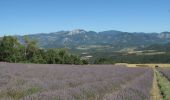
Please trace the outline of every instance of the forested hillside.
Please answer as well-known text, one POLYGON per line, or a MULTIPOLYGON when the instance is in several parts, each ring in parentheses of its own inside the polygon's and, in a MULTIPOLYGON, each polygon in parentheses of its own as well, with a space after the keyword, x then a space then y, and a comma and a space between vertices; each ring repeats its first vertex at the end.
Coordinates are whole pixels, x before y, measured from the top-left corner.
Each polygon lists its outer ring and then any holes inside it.
MULTIPOLYGON (((36 39, 41 47, 44 48, 63 48, 65 47, 71 50, 80 50, 78 51, 84 50, 88 50, 99 49, 103 48, 116 51, 119 50, 126 48, 127 48, 146 47, 153 44, 158 44, 156 43, 162 44, 170 42, 170 32, 154 33, 139 33, 125 32, 112 30, 108 31, 97 32, 93 31, 87 31, 80 29, 76 29, 78 30, 68 31, 63 31, 48 33, 41 33, 37 34, 27 35, 26 36, 32 39, 36 39)), ((21 42, 22 40, 23 42, 24 36, 17 36, 21 42)))
POLYGON ((88 63, 95 64, 99 64, 122 63, 170 63, 170 52, 169 54, 170 48, 169 44, 170 42, 170 32, 154 33, 133 33, 117 31, 106 31, 100 32, 88 31, 77 29, 79 30, 67 31, 62 31, 50 33, 44 33, 13 37, 7 36, 1 39, 1 56, 0 61, 15 62, 48 63, 54 64, 52 63, 67 64, 84 64, 88 63), (65 49, 59 49, 63 47, 65 49), (75 56, 79 54, 81 56, 75 56))
POLYGON ((163 44, 154 44, 144 48, 140 48, 138 49, 145 50, 152 50, 165 52, 169 52, 170 50, 170 41, 169 43, 163 44))

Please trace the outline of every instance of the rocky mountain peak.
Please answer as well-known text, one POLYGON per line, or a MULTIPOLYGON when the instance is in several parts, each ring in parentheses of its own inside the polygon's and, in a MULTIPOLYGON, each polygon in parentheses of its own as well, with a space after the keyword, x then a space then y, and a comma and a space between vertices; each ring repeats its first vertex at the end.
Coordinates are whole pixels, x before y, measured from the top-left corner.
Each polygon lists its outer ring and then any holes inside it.
POLYGON ((73 35, 77 34, 86 33, 86 31, 82 29, 76 29, 71 31, 67 34, 69 35, 73 35))
POLYGON ((159 38, 163 38, 167 39, 170 38, 170 32, 163 32, 158 35, 159 38))

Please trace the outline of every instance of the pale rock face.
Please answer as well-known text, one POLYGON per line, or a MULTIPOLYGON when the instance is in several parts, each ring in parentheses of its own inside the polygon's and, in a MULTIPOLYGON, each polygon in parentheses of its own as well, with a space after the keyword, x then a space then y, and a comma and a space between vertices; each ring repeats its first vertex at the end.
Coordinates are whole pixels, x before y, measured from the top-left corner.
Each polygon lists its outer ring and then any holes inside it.
POLYGON ((67 34, 69 35, 73 35, 77 34, 86 33, 86 31, 81 29, 76 29, 71 31, 67 34))
POLYGON ((170 33, 167 33, 165 32, 158 35, 159 38, 166 38, 166 39, 170 38, 170 33))

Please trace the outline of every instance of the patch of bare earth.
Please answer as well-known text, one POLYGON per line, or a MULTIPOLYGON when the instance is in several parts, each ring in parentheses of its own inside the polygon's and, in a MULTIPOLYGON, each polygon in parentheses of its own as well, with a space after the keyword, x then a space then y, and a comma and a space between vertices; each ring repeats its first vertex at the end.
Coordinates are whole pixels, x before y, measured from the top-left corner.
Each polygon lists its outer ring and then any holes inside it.
POLYGON ((158 86, 157 79, 155 71, 156 69, 154 67, 154 72, 153 85, 151 92, 151 100, 163 100, 162 95, 160 93, 159 87, 158 86))

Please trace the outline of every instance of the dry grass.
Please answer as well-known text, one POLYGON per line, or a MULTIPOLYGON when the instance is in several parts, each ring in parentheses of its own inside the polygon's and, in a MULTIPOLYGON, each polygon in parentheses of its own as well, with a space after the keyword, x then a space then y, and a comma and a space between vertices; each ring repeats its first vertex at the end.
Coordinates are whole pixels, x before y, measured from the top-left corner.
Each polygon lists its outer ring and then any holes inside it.
POLYGON ((151 64, 134 64, 122 63, 118 63, 114 65, 123 65, 129 67, 150 67, 154 68, 155 66, 164 67, 170 67, 170 64, 155 64, 157 63, 153 64, 155 63, 151 64))
POLYGON ((152 97, 151 95, 151 100, 163 100, 163 98, 161 94, 159 93, 161 93, 159 87, 158 86, 156 73, 154 68, 154 75, 152 87, 151 93, 152 97))

